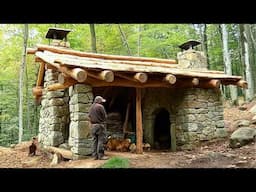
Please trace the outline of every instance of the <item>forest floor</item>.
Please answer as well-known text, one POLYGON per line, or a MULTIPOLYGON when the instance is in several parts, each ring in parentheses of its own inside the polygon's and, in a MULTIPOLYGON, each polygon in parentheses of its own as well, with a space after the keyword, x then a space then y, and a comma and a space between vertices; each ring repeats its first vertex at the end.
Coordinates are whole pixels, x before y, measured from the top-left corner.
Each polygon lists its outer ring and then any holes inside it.
MULTIPOLYGON (((220 139, 203 143, 194 150, 186 151, 180 151, 174 152, 154 150, 145 152, 142 154, 136 154, 128 152, 112 152, 106 151, 106 155, 110 157, 123 157, 129 159, 129 167, 134 168, 256 168, 256 143, 252 143, 243 147, 234 149, 229 148, 229 139, 220 139)), ((28 147, 31 142, 29 141, 17 145, 12 148, 0 147, 0 168, 97 168, 104 164, 107 160, 94 160, 90 158, 83 160, 76 160, 62 161, 56 165, 51 165, 51 158, 53 157, 39 149, 36 156, 32 157, 28 157, 28 147)), ((247 110, 239 110, 239 107, 224 107, 224 119, 229 125, 228 131, 230 135, 235 129, 234 124, 236 120, 242 120, 251 119, 253 115, 248 110, 248 109, 256 103, 247 104, 247 110)))

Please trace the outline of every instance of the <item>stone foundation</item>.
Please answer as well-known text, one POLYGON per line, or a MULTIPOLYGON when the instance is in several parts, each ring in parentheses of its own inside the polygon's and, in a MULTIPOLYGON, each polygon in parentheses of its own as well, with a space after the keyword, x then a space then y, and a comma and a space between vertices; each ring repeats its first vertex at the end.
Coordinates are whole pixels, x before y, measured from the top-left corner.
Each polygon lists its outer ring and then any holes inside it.
MULTIPOLYGON (((65 142, 68 136, 68 131, 67 133, 69 121, 69 112, 68 101, 69 99, 67 91, 48 91, 44 89, 41 104, 42 106, 40 111, 39 132, 39 142, 44 145, 51 146, 57 146, 65 142)), ((53 84, 57 82, 57 78, 59 73, 51 69, 47 69, 45 73, 44 82, 44 88, 49 85, 53 84)))
POLYGON ((69 146, 72 146, 71 151, 72 151, 74 155, 74 159, 78 159, 82 158, 82 156, 88 155, 92 153, 92 141, 89 124, 88 113, 90 107, 93 101, 93 95, 91 86, 89 86, 82 84, 77 84, 75 85, 70 87, 69 89, 70 103, 69 101, 70 114, 70 118, 71 120, 69 128, 69 146))

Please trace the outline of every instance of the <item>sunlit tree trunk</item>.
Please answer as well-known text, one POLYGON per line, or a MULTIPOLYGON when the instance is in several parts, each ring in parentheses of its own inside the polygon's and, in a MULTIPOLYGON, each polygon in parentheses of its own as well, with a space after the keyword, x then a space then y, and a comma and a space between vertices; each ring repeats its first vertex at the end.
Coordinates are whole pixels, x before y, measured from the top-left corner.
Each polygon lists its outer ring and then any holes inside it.
POLYGON ((30 130, 30 110, 31 110, 29 106, 30 99, 29 96, 29 87, 28 83, 29 85, 28 74, 28 70, 26 65, 25 64, 25 69, 26 83, 25 82, 26 90, 26 104, 27 108, 26 113, 26 129, 31 131, 33 130, 30 130))
POLYGON ((19 135, 18 142, 21 143, 23 134, 23 86, 24 72, 26 64, 26 51, 27 47, 28 31, 28 24, 24 24, 24 41, 23 45, 22 62, 20 67, 19 84, 19 135))
POLYGON ((207 58, 207 69, 209 69, 209 57, 208 52, 207 37, 207 25, 205 24, 200 24, 199 26, 201 39, 203 51, 205 55, 207 58))
POLYGON ((95 29, 95 25, 93 24, 89 24, 90 28, 91 38, 91 46, 92 52, 97 53, 96 44, 96 38, 95 29))
POLYGON ((132 55, 128 42, 124 32, 123 31, 120 24, 118 24, 118 26, 121 36, 124 46, 127 48, 128 55, 132 55))
POLYGON ((250 52, 249 41, 249 37, 250 33, 249 24, 244 24, 244 30, 243 34, 244 38, 244 45, 245 51, 244 55, 245 59, 245 70, 246 80, 248 83, 248 89, 245 91, 246 95, 246 100, 249 101, 252 99, 253 99, 254 93, 254 83, 252 75, 252 69, 250 61, 250 52))
POLYGON ((140 56, 141 42, 141 31, 142 29, 141 24, 138 24, 138 41, 137 46, 138 44, 137 56, 140 56))
MULTIPOLYGON (((223 49, 223 56, 225 68, 225 73, 229 75, 232 75, 232 67, 230 57, 228 43, 228 35, 227 28, 225 24, 221 24, 222 33, 223 49)), ((230 95, 231 97, 232 103, 236 102, 237 98, 237 90, 236 86, 234 86, 230 85, 229 88, 230 95)), ((226 90, 228 90, 227 88, 226 90)))

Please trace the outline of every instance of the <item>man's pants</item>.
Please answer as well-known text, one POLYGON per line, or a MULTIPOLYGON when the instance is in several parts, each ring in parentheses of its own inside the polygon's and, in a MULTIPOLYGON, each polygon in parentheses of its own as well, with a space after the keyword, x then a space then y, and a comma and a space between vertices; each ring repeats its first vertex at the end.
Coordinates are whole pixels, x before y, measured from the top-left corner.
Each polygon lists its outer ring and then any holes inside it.
POLYGON ((92 154, 94 157, 99 159, 104 156, 104 144, 106 141, 106 129, 104 124, 92 124, 92 130, 93 146, 93 150, 92 154))

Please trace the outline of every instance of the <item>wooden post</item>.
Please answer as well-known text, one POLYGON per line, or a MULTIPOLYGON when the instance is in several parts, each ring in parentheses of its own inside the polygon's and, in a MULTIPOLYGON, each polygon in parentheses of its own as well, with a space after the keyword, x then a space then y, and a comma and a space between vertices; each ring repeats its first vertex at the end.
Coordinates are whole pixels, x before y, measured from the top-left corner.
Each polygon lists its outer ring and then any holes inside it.
POLYGON ((136 153, 141 154, 143 153, 143 136, 142 119, 141 102, 141 88, 136 88, 136 147, 137 145, 136 149, 136 153))

